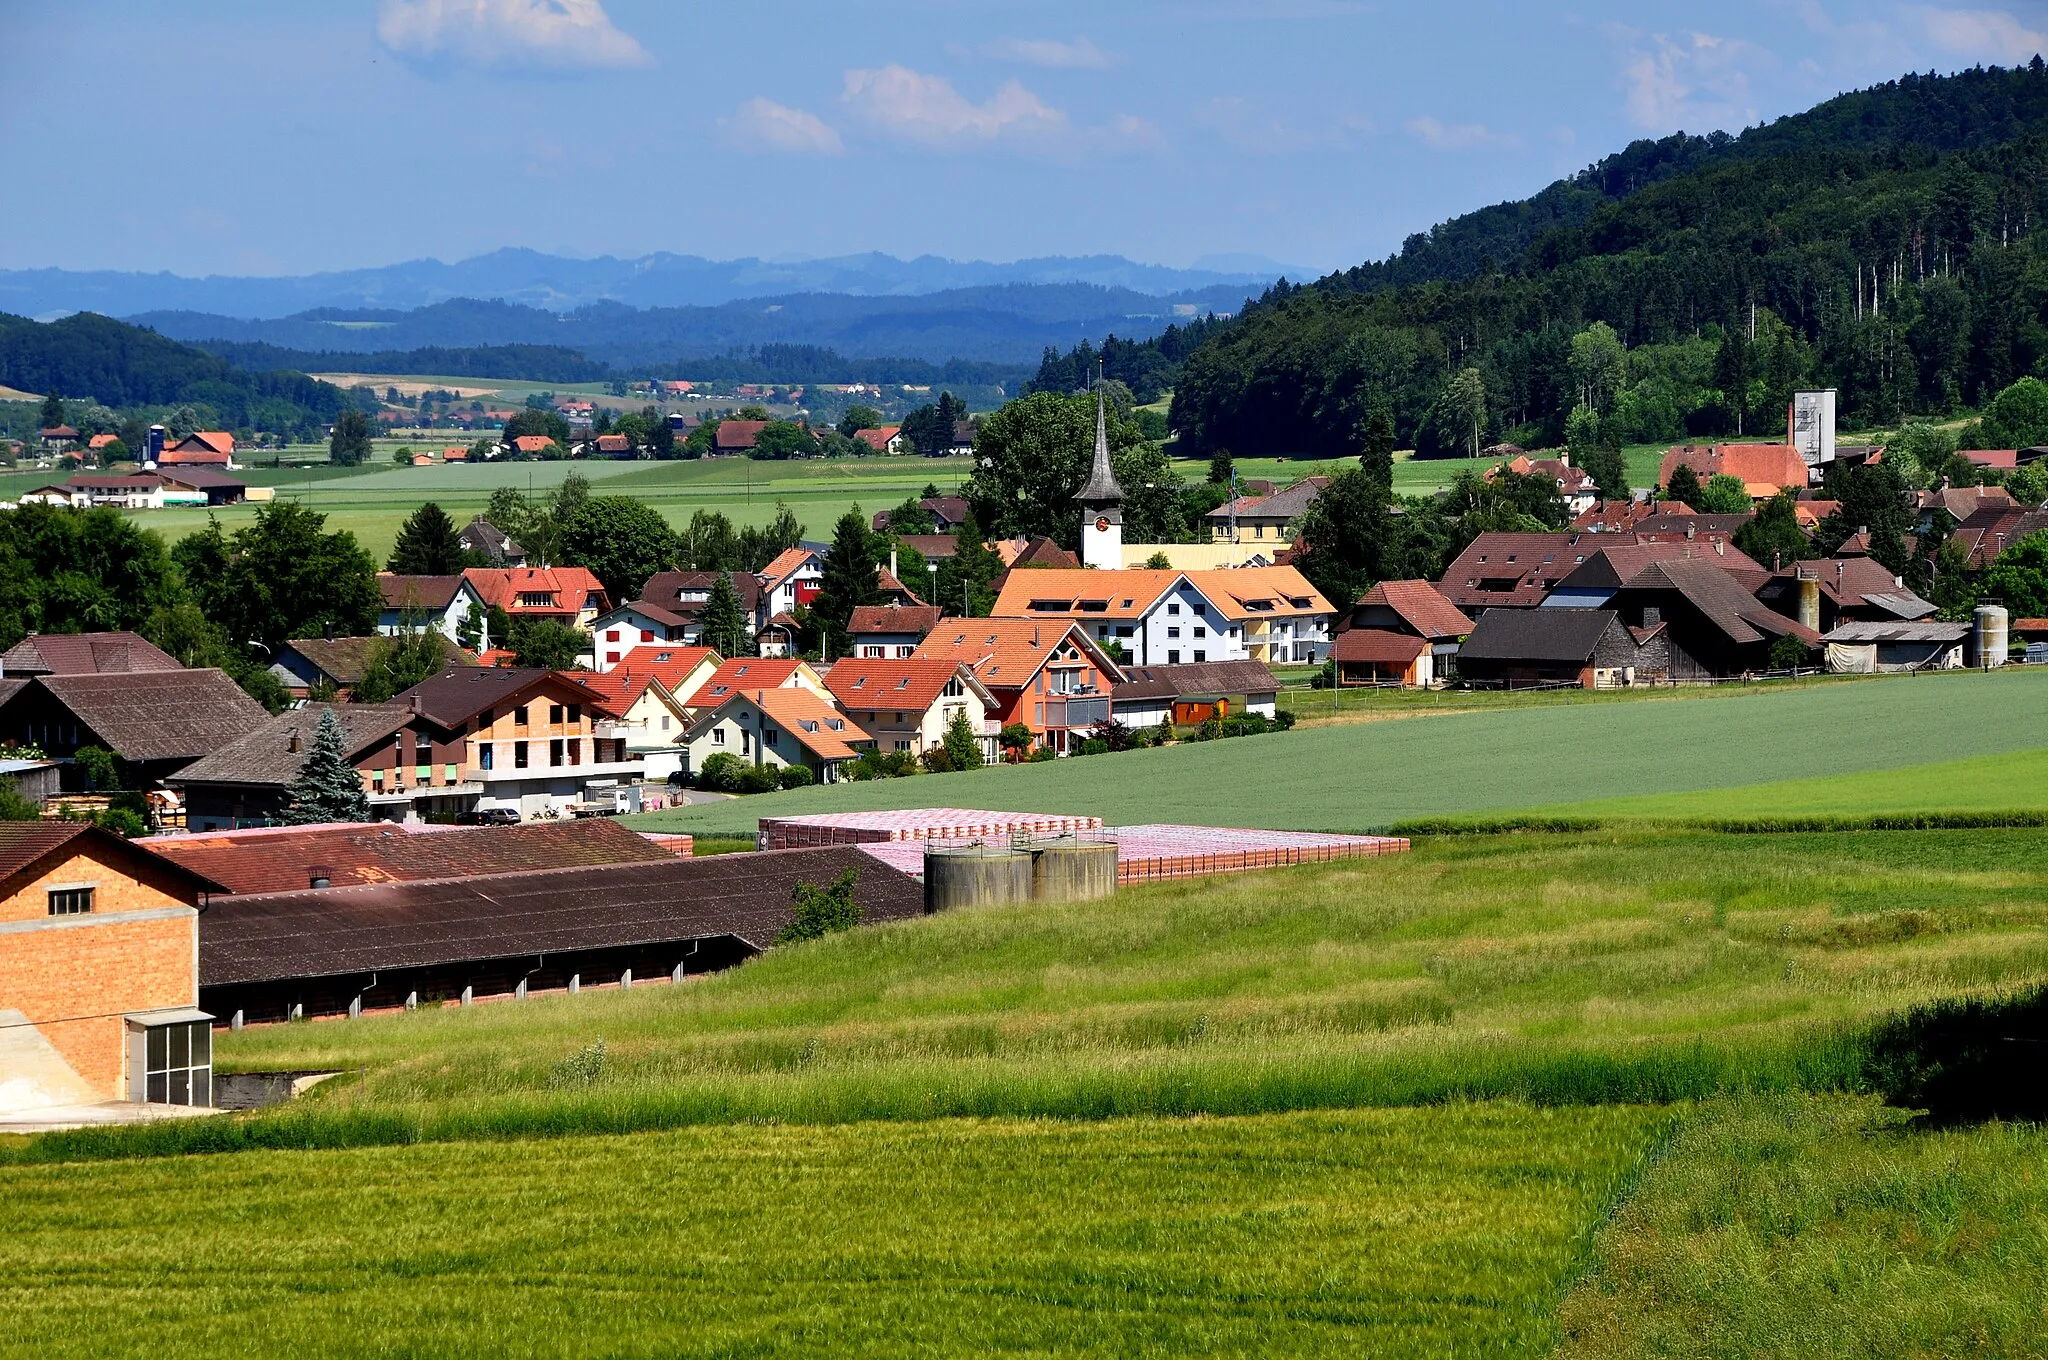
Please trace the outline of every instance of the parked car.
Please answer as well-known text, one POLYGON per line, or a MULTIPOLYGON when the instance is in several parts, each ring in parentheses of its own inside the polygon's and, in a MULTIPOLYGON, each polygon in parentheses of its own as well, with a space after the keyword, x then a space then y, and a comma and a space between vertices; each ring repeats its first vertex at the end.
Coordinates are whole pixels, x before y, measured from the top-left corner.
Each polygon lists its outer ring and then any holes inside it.
POLYGON ((515 825, 521 822, 521 815, 517 809, 509 808, 483 808, 464 813, 458 820, 463 824, 484 826, 493 825, 515 825))

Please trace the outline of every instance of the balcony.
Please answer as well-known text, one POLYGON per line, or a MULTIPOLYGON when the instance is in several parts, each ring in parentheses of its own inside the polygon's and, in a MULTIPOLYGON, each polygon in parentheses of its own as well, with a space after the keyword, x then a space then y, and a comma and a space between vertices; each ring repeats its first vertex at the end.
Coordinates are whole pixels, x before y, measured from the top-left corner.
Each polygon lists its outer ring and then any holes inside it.
POLYGON ((490 770, 470 769, 468 778, 481 781, 480 787, 541 779, 583 779, 608 777, 639 778, 644 772, 644 758, 613 762, 552 765, 538 762, 523 768, 509 766, 490 770))
POLYGON ((485 785, 475 781, 473 774, 469 779, 454 783, 417 783, 394 785, 368 791, 367 797, 373 807, 408 804, 422 797, 453 797, 482 795, 485 785))

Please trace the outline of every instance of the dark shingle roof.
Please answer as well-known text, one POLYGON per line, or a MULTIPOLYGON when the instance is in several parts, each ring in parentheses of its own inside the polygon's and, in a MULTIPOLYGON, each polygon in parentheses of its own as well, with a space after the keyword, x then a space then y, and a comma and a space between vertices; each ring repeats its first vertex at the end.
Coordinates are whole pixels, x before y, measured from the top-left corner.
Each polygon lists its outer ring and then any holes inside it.
POLYGON ((1732 642, 1740 645, 1758 642, 1768 637, 1791 635, 1811 646, 1819 646, 1820 635, 1762 603, 1727 572, 1705 561, 1673 561, 1653 563, 1628 581, 1616 598, 1616 605, 1643 593, 1676 591, 1732 642))
POLYGON ((1112 702, 1143 699, 1208 697, 1277 693, 1281 685, 1264 663, 1253 660, 1123 667, 1127 679, 1112 686, 1112 702))
MULTIPOLYGON (((343 637, 345 638, 291 640, 287 645, 339 686, 352 686, 362 681, 367 665, 369 652, 372 647, 390 639, 379 637, 343 637)), ((472 653, 452 646, 445 651, 445 662, 451 666, 467 666, 480 664, 472 653)))
POLYGON ((156 672, 141 680, 125 675, 48 675, 35 680, 120 758, 131 761, 194 760, 251 733, 271 719, 267 711, 218 668, 156 672))
POLYGON ((335 886, 428 880, 592 865, 663 861, 674 857, 645 837, 610 819, 595 818, 504 827, 442 828, 406 827, 385 823, 282 827, 158 837, 143 843, 145 849, 205 875, 237 893, 291 892, 308 888, 312 869, 319 867, 335 886))
POLYGON ((178 661, 133 632, 115 632, 72 634, 34 634, 0 655, 0 672, 9 675, 55 674, 64 675, 171 671, 183 669, 178 661))
POLYGON ((765 948, 791 919, 797 884, 828 885, 849 867, 858 873, 855 897, 867 922, 912 918, 923 914, 922 890, 915 880, 850 846, 548 870, 233 897, 214 901, 200 937, 200 980, 203 987, 507 958, 560 951, 674 942, 731 935, 765 948))
POLYGON ((464 580, 462 575, 403 575, 381 572, 378 579, 385 607, 389 609, 444 609, 452 602, 464 580))
MULTIPOLYGON (((206 755, 178 772, 170 782, 177 784, 247 784, 285 786, 297 778, 310 755, 315 732, 328 705, 312 705, 282 713, 252 731, 206 755), (291 749, 296 737, 299 750, 291 749)), ((405 726, 413 716, 409 704, 389 703, 374 705, 336 705, 330 707, 344 727, 346 747, 352 760, 405 726)))
POLYGON ((1591 658, 1600 639, 1617 615, 1609 610, 1550 607, 1535 610, 1492 608, 1483 613, 1460 649, 1460 659, 1583 663, 1591 658))
POLYGON ((393 702, 409 704, 427 720, 444 729, 455 729, 484 709, 511 701, 514 697, 552 675, 559 681, 583 693, 583 701, 610 711, 604 695, 582 684, 570 673, 529 668, 479 667, 449 667, 397 696, 393 702))
POLYGON ((937 606, 884 604, 855 606, 846 629, 851 635, 872 634, 915 634, 921 638, 939 623, 941 611, 937 606))

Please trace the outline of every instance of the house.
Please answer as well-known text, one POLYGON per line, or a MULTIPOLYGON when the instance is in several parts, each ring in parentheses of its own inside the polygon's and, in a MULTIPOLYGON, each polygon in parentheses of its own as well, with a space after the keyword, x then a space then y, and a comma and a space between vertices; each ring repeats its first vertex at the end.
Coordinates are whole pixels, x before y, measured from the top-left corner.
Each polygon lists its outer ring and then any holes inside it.
POLYGON ((809 769, 815 783, 837 782, 841 765, 859 755, 854 743, 866 741, 865 734, 826 699, 804 686, 739 688, 703 711, 687 737, 688 771, 701 771, 713 755, 730 752, 749 765, 777 769, 799 766, 809 769))
POLYGON ((327 823, 167 835, 146 841, 147 850, 221 885, 220 891, 235 894, 289 892, 316 886, 342 887, 608 864, 662 862, 675 856, 655 841, 609 819, 593 818, 500 827, 471 827, 389 823, 327 823))
POLYGON ((1529 460, 1528 475, 1547 477, 1555 483, 1569 513, 1575 516, 1589 511, 1599 498, 1598 484, 1585 470, 1572 466, 1567 457, 1529 460))
POLYGON ((808 606, 816 597, 822 582, 824 553, 817 549, 801 546, 783 550, 763 568, 759 575, 763 597, 761 607, 769 618, 781 613, 793 612, 798 606, 808 606))
POLYGON ((938 606, 889 604, 857 606, 850 617, 848 631, 852 641, 852 656, 861 658, 910 657, 922 641, 939 622, 943 611, 938 606))
POLYGON ((165 484, 165 500, 167 504, 187 503, 214 506, 240 503, 249 498, 249 483, 210 466, 176 465, 160 466, 155 476, 165 484))
MULTIPOLYGON (((584 684, 576 674, 515 667, 450 668, 399 695, 395 701, 411 704, 433 739, 428 761, 418 759, 426 745, 402 733, 392 761, 372 770, 372 798, 376 797, 378 779, 394 795, 402 784, 480 785, 467 811, 513 810, 526 820, 564 815, 573 805, 599 801, 624 784, 637 783, 645 773, 616 726, 619 716, 602 694, 584 684)), ((440 797, 469 797, 465 790, 440 797)))
POLYGON ((1744 443, 1703 446, 1686 445, 1669 449, 1660 466, 1659 485, 1666 487, 1679 464, 1690 465, 1702 486, 1714 475, 1731 475, 1741 480, 1753 500, 1772 498, 1785 489, 1803 489, 1810 484, 1810 469, 1796 446, 1789 444, 1744 443))
POLYGON ((785 611, 777 614, 766 622, 756 633, 756 651, 761 657, 774 658, 794 657, 801 653, 800 639, 804 630, 792 612, 785 611))
POLYGON ((1969 624, 1896 620, 1884 622, 1866 621, 1844 623, 1824 635, 1826 669, 1835 673, 1876 673, 1960 669, 1965 663, 1965 648, 1970 632, 1969 624))
POLYGON ((1460 643, 1472 630, 1475 622, 1425 580, 1378 582, 1359 599, 1332 645, 1341 683, 1376 683, 1392 680, 1408 687, 1428 687, 1452 670, 1460 643))
POLYGON ((582 567, 519 567, 503 568, 468 568, 462 577, 485 606, 502 609, 514 622, 548 620, 586 631, 611 607, 602 584, 592 572, 582 567))
POLYGON ((1131 728, 1154 727, 1166 722, 1176 727, 1194 727, 1210 719, 1253 713, 1269 718, 1276 716, 1279 682, 1262 662, 1230 661, 1193 664, 1124 667, 1125 678, 1112 686, 1115 721, 1131 728))
POLYGON ((2011 494, 2003 486, 1953 487, 1944 482, 1940 487, 1915 493, 1919 527, 1924 531, 1933 527, 1935 514, 1945 514, 1950 522, 1960 525, 1980 509, 1990 507, 1998 510, 2019 509, 2011 494))
POLYGON ((232 468, 235 440, 233 434, 223 431, 198 431, 163 449, 156 461, 158 467, 207 467, 232 468))
POLYGON ((118 434, 110 433, 99 433, 91 436, 87 439, 86 444, 88 451, 95 454, 102 453, 114 444, 122 442, 118 434))
POLYGON ((473 609, 486 610, 485 601, 478 589, 463 575, 419 576, 382 572, 377 579, 384 599, 376 631, 383 636, 395 636, 414 631, 430 630, 439 632, 451 643, 458 643, 461 630, 473 609))
MULTIPOLYGON (((933 496, 919 499, 918 506, 932 515, 934 526, 934 536, 945 536, 947 543, 951 544, 951 536, 971 517, 968 501, 962 496, 933 496)), ((874 513, 871 526, 879 533, 888 530, 892 523, 892 512, 885 510, 874 513)))
POLYGON ((920 554, 929 564, 949 559, 957 555, 959 540, 951 533, 935 533, 927 535, 897 535, 897 543, 920 554))
POLYGON ((458 533, 458 541, 463 551, 481 554, 491 566, 510 568, 526 566, 527 555, 523 546, 483 517, 477 516, 458 533))
POLYGON ((900 425, 888 425, 856 431, 851 438, 866 445, 876 453, 889 454, 899 454, 906 451, 900 425))
POLYGON ((1532 608, 1539 605, 1557 583, 1584 563, 1594 551, 1614 543, 1619 534, 1594 536, 1565 533, 1488 532, 1481 532, 1449 566, 1437 584, 1441 594, 1469 616, 1489 608, 1532 608))
MULTIPOLYGON (((366 672, 372 648, 385 640, 382 636, 291 640, 281 647, 269 669, 295 700, 305 700, 312 690, 322 685, 333 685, 338 700, 347 701, 366 672)), ((446 661, 452 665, 479 665, 475 655, 453 646, 447 650, 446 661)))
POLYGON ((686 705, 700 714, 718 706, 735 693, 766 688, 803 688, 821 697, 829 697, 829 690, 820 674, 801 658, 743 657, 727 659, 689 695, 678 695, 686 705))
POLYGON ((614 608, 594 620, 591 626, 595 654, 592 668, 601 673, 607 671, 634 649, 659 644, 689 645, 685 641, 695 635, 695 615, 681 613, 642 601, 634 601, 614 608))
POLYGON ((1061 620, 995 617, 944 621, 920 645, 914 656, 963 663, 997 701, 996 721, 999 728, 1015 724, 1027 725, 1039 744, 1064 756, 1083 739, 1086 731, 1111 721, 1111 688, 1124 677, 1120 668, 1079 624, 1061 620))
POLYGON ((1729 514, 1712 514, 1694 511, 1680 502, 1654 502, 1653 512, 1638 519, 1633 529, 1637 542, 1658 543, 1682 542, 1731 543, 1735 534, 1756 517, 1754 511, 1729 514))
POLYGON ((1117 642, 1134 664, 1173 664, 1251 659, 1269 663, 1314 660, 1327 651, 1333 609, 1294 567, 1247 568, 1182 572, 1152 569, 1024 570, 1007 574, 992 613, 999 618, 1060 619, 1082 624, 1099 643, 1117 642))
POLYGON ((1559 581, 1540 607, 1604 608, 1621 587, 1654 561, 1703 561, 1735 573, 1745 589, 1756 590, 1770 578, 1770 571, 1719 538, 1688 541, 1661 541, 1617 543, 1594 550, 1583 563, 1559 581))
MULTIPOLYGON (((166 484, 154 474, 78 474, 69 478, 62 488, 42 488, 37 498, 45 503, 70 505, 76 508, 105 507, 132 509, 162 509, 168 502, 166 484), (50 493, 62 490, 65 498, 60 501, 50 493)), ((185 491, 180 498, 185 503, 204 504, 204 498, 185 491)))
POLYGON ((1938 607, 1905 587, 1901 578, 1867 555, 1814 562, 1802 562, 1774 573, 1755 592, 1761 601, 1786 617, 1798 619, 1822 633, 1832 633, 1841 625, 1858 622, 1891 623, 1928 619, 1938 607), (1802 618, 1801 599, 1810 587, 1815 599, 1811 604, 1818 607, 1813 618, 1802 618))
POLYGON ((953 424, 950 440, 942 452, 941 456, 954 457, 970 457, 973 453, 976 430, 974 423, 968 419, 958 419, 953 424))
POLYGON ((62 453, 73 448, 80 440, 80 432, 75 428, 66 424, 43 428, 38 433, 44 453, 53 455, 62 453))
POLYGON ((1665 560, 1647 566, 1616 593, 1609 605, 1639 635, 1660 630, 1668 640, 1668 675, 1674 681, 1732 676, 1775 669, 1771 655, 1774 642, 1790 636, 1808 649, 1820 646, 1819 632, 1781 614, 1758 599, 1730 573, 1706 561, 1665 560))
POLYGON ((635 649, 623 662, 602 674, 579 677, 584 685, 604 697, 609 708, 620 716, 613 728, 614 735, 624 738, 628 758, 643 762, 647 779, 667 781, 683 771, 687 756, 686 737, 694 716, 687 700, 704 686, 722 663, 717 653, 705 648, 642 648, 635 649))
POLYGON ((165 781, 185 799, 187 828, 198 832, 273 824, 283 817, 290 803, 290 786, 303 773, 322 714, 332 712, 342 725, 349 762, 358 769, 374 816, 390 821, 466 809, 477 790, 432 768, 408 781, 397 770, 431 742, 431 729, 413 722, 417 716, 408 704, 394 703, 370 705, 318 704, 287 710, 184 767, 165 781), (406 758, 401 759, 400 743, 406 743, 406 758))
POLYGON ((1632 630, 1614 610, 1563 608, 1543 609, 1493 608, 1482 613, 1457 655, 1460 678, 1475 686, 1513 688, 1571 684, 1588 689, 1621 687, 1663 679, 1670 669, 1663 629, 1632 630))
POLYGON ((205 1107, 211 1104, 211 1016, 198 1009, 198 904, 222 885, 117 836, 81 822, 0 823, 0 1041, 7 1057, 0 1069, 0 1110, 14 1111, 126 1101, 205 1107))
POLYGON ((441 462, 446 463, 462 463, 469 461, 469 450, 464 447, 445 447, 441 453, 441 462))
POLYGON ((2019 465, 2019 449, 1992 450, 1959 450, 1957 455, 1977 467, 2005 471, 2015 470, 2019 465))
POLYGON ((635 452, 631 441, 626 435, 608 433, 597 436, 593 442, 596 456, 615 459, 631 459, 635 452))
POLYGON ((503 445, 508 451, 521 457, 533 458, 545 456, 557 443, 549 436, 533 434, 515 436, 503 445))
POLYGON ((744 650, 746 644, 768 620, 760 577, 748 572, 672 571, 655 573, 642 587, 640 599, 631 603, 641 619, 668 633, 662 640, 713 646, 729 654, 744 650), (719 576, 728 575, 747 628, 745 638, 706 638, 701 635, 699 617, 719 576))
MULTIPOLYGON (((1957 526, 1952 536, 1966 554, 1966 564, 1973 570, 1988 566, 2008 546, 2031 534, 2048 528, 2048 510, 2037 510, 2014 505, 1980 503, 1979 507, 1957 526)), ((1867 552, 1867 537, 1863 548, 1867 552)))
POLYGON ((835 663, 824 679, 832 698, 878 751, 919 755, 941 744, 956 714, 964 714, 980 744, 984 761, 997 759, 1000 724, 993 719, 999 702, 965 665, 955 660, 856 655, 835 663))
POLYGON ((852 869, 863 924, 923 916, 923 892, 916 880, 849 845, 813 849, 594 865, 222 897, 212 903, 198 953, 199 997, 214 1013, 254 1022, 347 1015, 452 1000, 673 980, 736 964, 769 948, 793 918, 797 885, 825 885, 852 869))
MULTIPOLYGON (((143 681, 128 673, 53 674, 0 680, 0 742, 39 746, 48 757, 68 761, 82 747, 98 747, 112 752, 126 769, 130 787, 148 790, 195 760, 264 725, 271 715, 219 669, 176 669, 149 673, 143 681)), ((65 784, 74 789, 73 768, 67 768, 65 784)))
POLYGON ((1213 541, 1232 543, 1269 540, 1277 544, 1291 542, 1294 537, 1293 526, 1330 484, 1330 477, 1312 476, 1297 482, 1280 492, 1261 495, 1241 495, 1205 515, 1213 541))
POLYGON ((120 631, 78 634, 32 634, 0 655, 0 674, 10 678, 46 675, 127 674, 183 670, 178 661, 134 632, 120 631))
POLYGON ((1577 514, 1568 526, 1569 531, 1580 533, 1633 533, 1638 522, 1657 513, 1659 508, 1673 503, 1651 501, 1645 491, 1631 497, 1595 500, 1592 505, 1577 514))
POLYGON ((750 455, 757 445, 758 437, 770 422, 765 420, 724 420, 718 423, 714 437, 713 455, 750 455))

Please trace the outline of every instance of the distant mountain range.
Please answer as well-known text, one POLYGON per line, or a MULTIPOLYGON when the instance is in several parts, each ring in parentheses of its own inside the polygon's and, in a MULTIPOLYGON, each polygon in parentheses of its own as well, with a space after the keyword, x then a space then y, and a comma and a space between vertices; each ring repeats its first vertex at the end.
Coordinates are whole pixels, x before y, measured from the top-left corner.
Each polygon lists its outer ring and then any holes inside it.
POLYGON ((714 307, 740 300, 814 294, 901 298, 1016 285, 1090 285, 1157 298, 1221 288, 1238 298, 1257 293, 1281 274, 1301 278, 1302 271, 1252 257, 1218 257, 1186 270, 1136 263, 1119 256, 1052 257, 997 264, 922 256, 908 261, 874 252, 812 261, 716 260, 662 252, 635 258, 574 259, 523 249, 504 249, 451 264, 428 258, 376 268, 287 277, 179 276, 174 274, 48 269, 0 270, 0 311, 44 319, 79 310, 123 317, 167 311, 199 312, 246 319, 277 319, 325 308, 371 308, 403 312, 459 299, 496 300, 559 313, 606 302, 641 308, 714 307))
POLYGON ((1064 348, 1109 334, 1141 340, 1208 313, 1233 313, 1262 288, 1227 284, 1161 295, 1081 283, 1019 283, 904 296, 796 293, 702 306, 639 308, 607 301, 560 312, 497 300, 460 299, 410 309, 319 308, 280 318, 252 319, 193 311, 144 311, 125 318, 166 336, 200 345, 265 344, 304 355, 405 351, 427 347, 533 345, 565 348, 621 369, 636 369, 778 344, 824 346, 850 358, 883 357, 1035 364, 1046 347, 1064 348))

